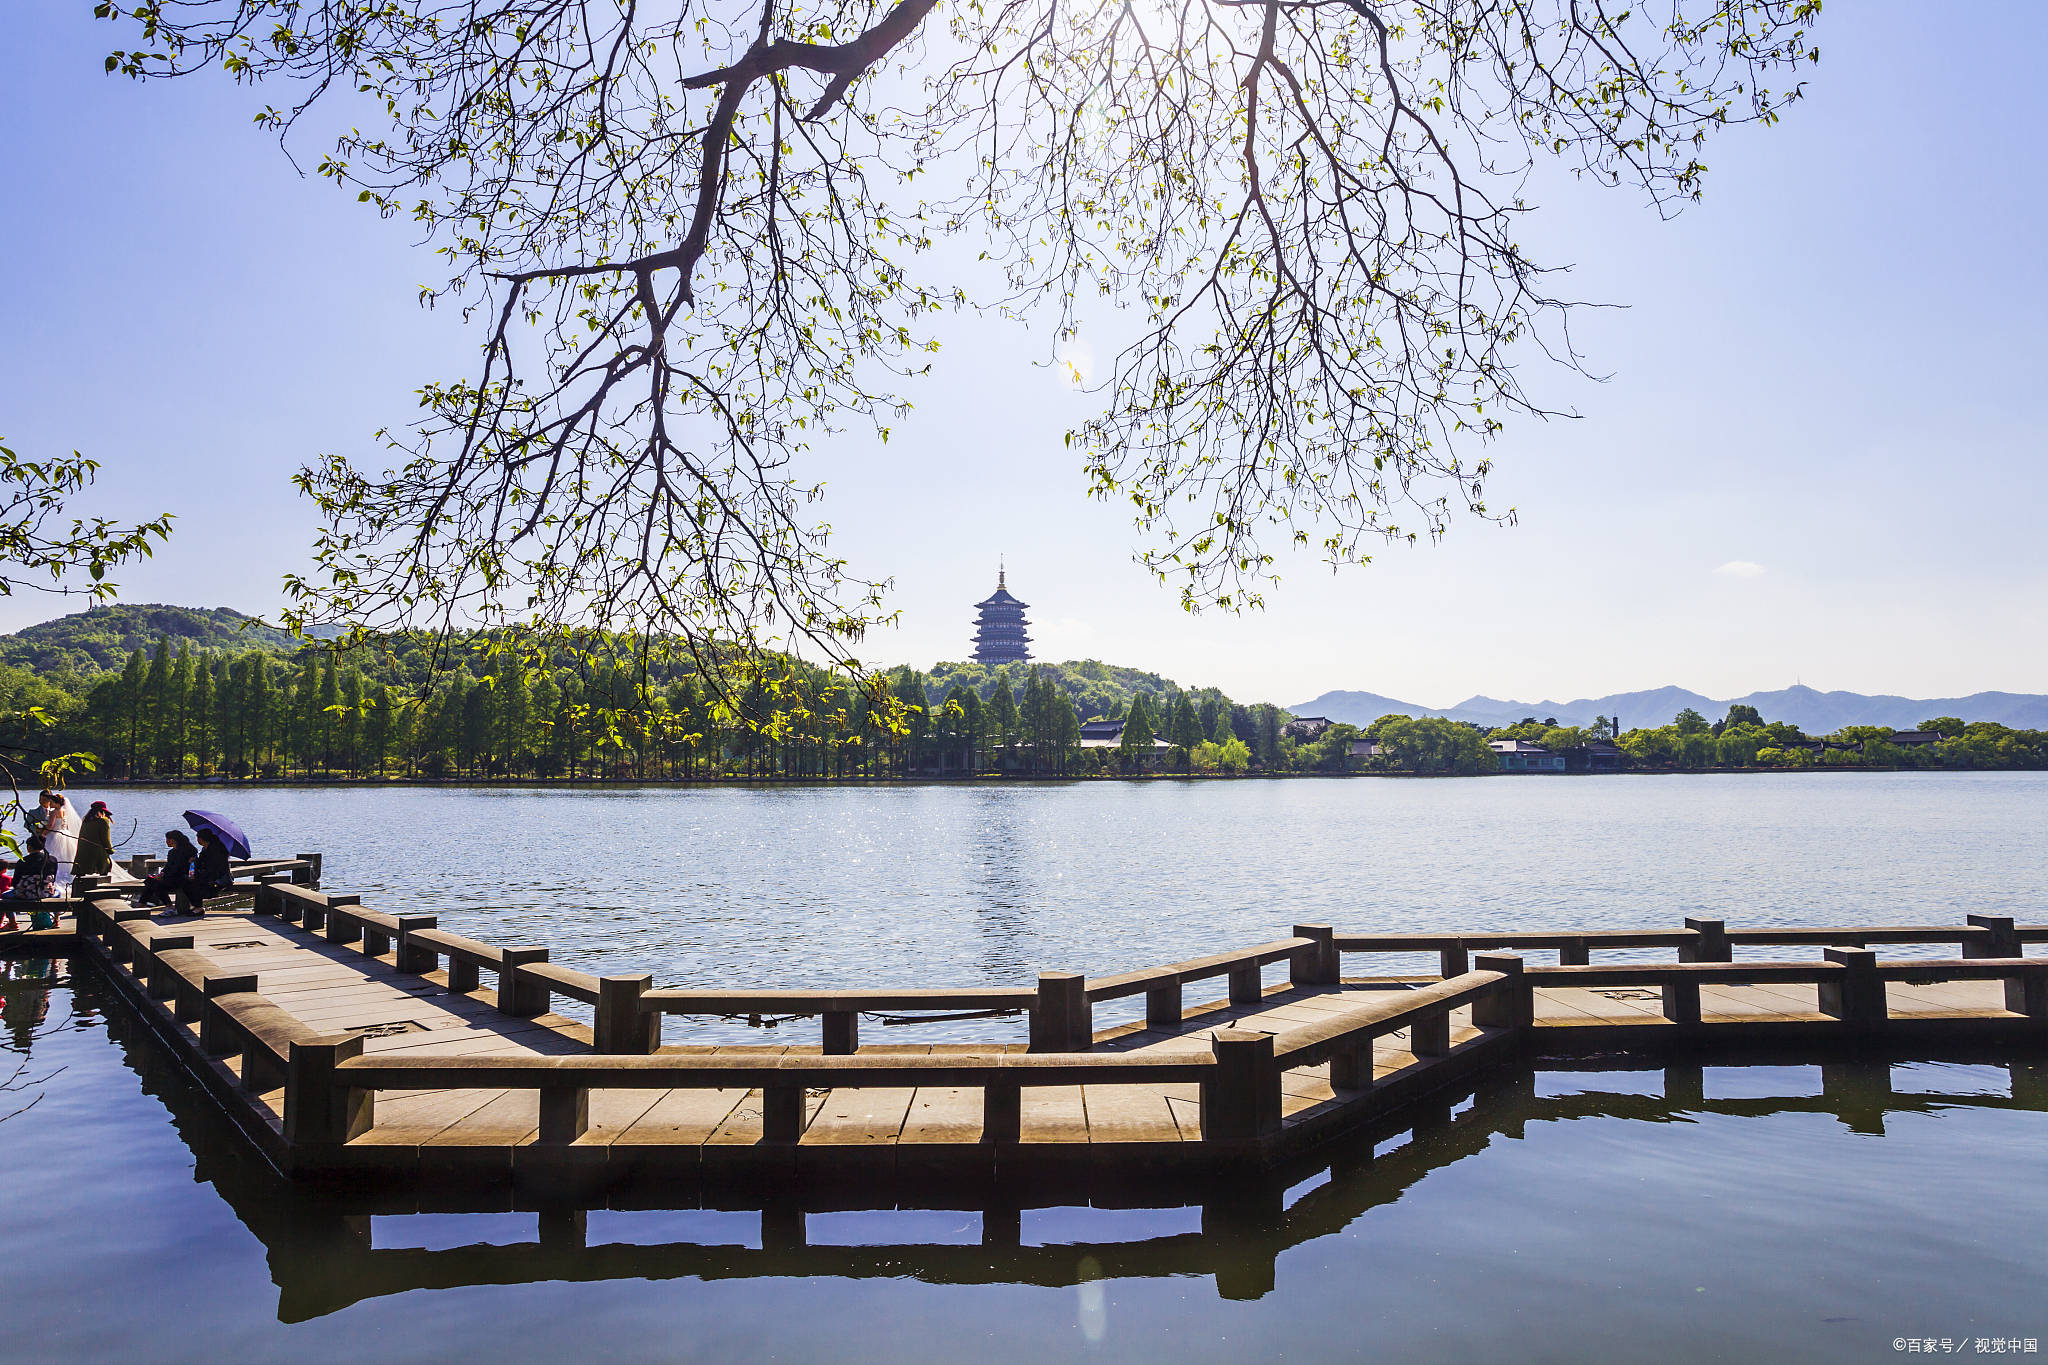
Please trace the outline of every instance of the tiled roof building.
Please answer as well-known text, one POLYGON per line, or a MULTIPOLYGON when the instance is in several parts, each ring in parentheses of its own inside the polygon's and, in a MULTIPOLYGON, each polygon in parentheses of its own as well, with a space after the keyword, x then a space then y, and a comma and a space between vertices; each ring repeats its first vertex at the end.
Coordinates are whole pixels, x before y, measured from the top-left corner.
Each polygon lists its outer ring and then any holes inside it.
POLYGON ((976 662, 989 665, 1027 662, 1030 656, 1025 611, 1028 605, 1011 595, 1006 588, 1006 572, 999 568, 998 586, 994 594, 977 604, 978 615, 973 657, 976 662))

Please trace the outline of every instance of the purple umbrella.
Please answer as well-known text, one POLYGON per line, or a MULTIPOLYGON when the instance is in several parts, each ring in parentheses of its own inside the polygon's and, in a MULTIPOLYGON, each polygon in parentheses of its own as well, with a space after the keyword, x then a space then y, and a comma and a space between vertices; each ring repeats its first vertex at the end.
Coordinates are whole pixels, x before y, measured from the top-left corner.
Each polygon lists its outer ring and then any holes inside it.
POLYGON ((241 859, 249 859, 252 855, 248 840, 233 822, 220 815, 200 810, 187 810, 182 814, 190 826, 196 831, 210 830, 220 838, 231 856, 241 859))

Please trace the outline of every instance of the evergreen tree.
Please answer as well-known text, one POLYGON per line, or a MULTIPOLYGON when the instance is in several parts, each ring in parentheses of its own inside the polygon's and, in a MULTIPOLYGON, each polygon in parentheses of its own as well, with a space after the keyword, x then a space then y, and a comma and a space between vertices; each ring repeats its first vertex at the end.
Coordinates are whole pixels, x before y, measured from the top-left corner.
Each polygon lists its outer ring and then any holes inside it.
POLYGON ((529 741, 535 752, 535 772, 542 777, 552 777, 561 770, 558 754, 558 731, 561 727, 562 692, 550 672, 542 670, 538 674, 530 690, 530 707, 533 720, 529 741))
POLYGON ((147 663, 142 649, 138 646, 129 655, 123 673, 120 696, 126 710, 127 728, 127 771, 131 779, 137 775, 144 750, 144 721, 147 691, 147 663))
POLYGON ((337 764, 338 750, 337 733, 341 724, 340 711, 342 700, 335 662, 330 654, 321 673, 317 702, 318 722, 312 733, 318 735, 318 755, 321 771, 331 771, 337 764))
POLYGON ((1020 719, 1019 709, 1011 689, 1006 670, 1004 675, 998 678, 986 710, 991 740, 1008 752, 1017 742, 1020 719))
POLYGON ((274 684, 269 656, 253 651, 247 658, 247 683, 246 688, 248 761, 254 771, 267 775, 276 764, 275 755, 279 736, 284 727, 284 697, 274 684))
POLYGON ((109 671, 93 683, 88 691, 84 721, 87 732, 93 736, 95 752, 107 757, 111 769, 126 775, 127 708, 123 698, 123 677, 109 671))
POLYGON ((467 687, 464 693, 456 734, 456 763, 459 771, 474 775, 491 753, 495 727, 495 688, 486 680, 478 680, 475 685, 467 687))
POLYGON ((166 733, 163 739, 167 766, 175 776, 183 777, 186 757, 190 745, 191 695, 194 683, 194 666, 188 642, 181 642, 175 664, 172 668, 166 700, 166 733))
POLYGON ((166 744, 171 701, 172 659, 168 637, 161 637, 150 663, 146 684, 150 762, 151 771, 162 772, 167 766, 166 744))
POLYGON ((981 754, 985 741, 986 719, 984 707, 977 692, 969 688, 961 699, 963 713, 960 730, 964 743, 968 773, 974 773, 982 767, 981 754))
POLYGON ((501 766, 509 774, 516 775, 525 769, 527 754, 531 746, 533 712, 531 691, 524 668, 514 660, 503 666, 499 672, 495 689, 495 703, 498 752, 501 766))
POLYGON ((193 667, 186 694, 187 712, 189 716, 188 741, 192 750, 196 775, 206 776, 213 767, 216 737, 215 725, 216 705, 214 692, 215 674, 211 661, 202 656, 193 667))
POLYGON ((212 724, 214 741, 219 755, 219 770, 229 773, 246 772, 236 766, 246 762, 246 742, 244 737, 247 720, 247 703, 242 684, 247 669, 238 670, 238 662, 224 651, 213 656, 211 665, 215 711, 212 724))
POLYGON ((1280 713, 1277 708, 1270 705, 1261 705, 1257 709, 1253 750, 1257 762, 1267 770, 1278 771, 1280 764, 1280 713))
POLYGON ((907 772, 920 761, 929 726, 925 677, 915 670, 906 668, 900 671, 894 690, 895 698, 902 703, 905 714, 903 720, 908 732, 898 738, 902 772, 907 772))
POLYGON ((396 706, 391 686, 380 682, 369 691, 368 713, 363 722, 362 763, 372 776, 382 776, 393 751, 397 725, 396 706))
POLYGON ((283 736, 283 759, 285 772, 289 774, 294 756, 298 759, 302 771, 310 772, 312 754, 321 722, 319 695, 320 685, 317 657, 309 652, 302 661, 296 685, 288 705, 288 719, 283 736))
POLYGON ((352 667, 342 674, 339 691, 342 710, 340 716, 341 755, 351 776, 360 775, 366 722, 366 680, 359 668, 352 667))
POLYGON ((1186 694, 1182 693, 1175 704, 1170 725, 1169 741, 1177 748, 1176 760, 1184 770, 1188 767, 1190 754, 1203 742, 1203 734, 1195 708, 1186 694))
POLYGON ((1063 775, 1069 771, 1072 759, 1080 750, 1080 714, 1060 691, 1053 689, 1050 700, 1056 724, 1053 729, 1054 758, 1053 771, 1063 775))
POLYGON ((581 680, 575 674, 564 674, 560 680, 561 701, 554 736, 560 770, 572 778, 577 777, 582 749, 582 717, 584 709, 584 694, 581 680))
POLYGON ((1019 708, 1019 730, 1022 740, 1029 748, 1026 760, 1027 771, 1037 773, 1048 756, 1043 751, 1044 740, 1043 733, 1047 717, 1044 706, 1044 682, 1039 669, 1033 667, 1026 673, 1024 692, 1019 708))
POLYGON ((420 747, 420 763, 427 776, 439 776, 460 768, 465 714, 468 708, 468 683, 462 674, 456 673, 450 676, 433 696, 423 719, 420 747))
POLYGON ((1126 713, 1118 751, 1123 770, 1127 772, 1136 771, 1139 765, 1152 755, 1155 736, 1146 694, 1140 692, 1133 697, 1126 713))

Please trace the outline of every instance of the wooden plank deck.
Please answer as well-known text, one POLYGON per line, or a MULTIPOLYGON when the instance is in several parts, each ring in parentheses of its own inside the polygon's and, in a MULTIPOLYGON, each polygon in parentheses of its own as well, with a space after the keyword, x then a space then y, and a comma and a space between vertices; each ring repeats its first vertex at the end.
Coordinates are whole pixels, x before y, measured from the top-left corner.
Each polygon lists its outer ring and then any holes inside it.
MULTIPOLYGON (((375 1169, 511 1169, 529 1162, 663 1169, 731 1163, 895 1161, 898 1148, 923 1160, 984 1148, 985 1092, 950 1082, 928 1086, 854 1086, 804 1091, 800 1134, 794 1144, 766 1141, 766 1094, 758 1088, 590 1089, 587 1126, 570 1142, 541 1143, 541 1092, 483 1085, 376 1092, 373 1126, 344 1144, 345 1165, 375 1169)), ((444 972, 401 974, 391 952, 375 956, 275 916, 230 909, 199 917, 162 915, 150 927, 155 934, 191 935, 192 948, 230 974, 255 974, 260 995, 318 1034, 362 1036, 365 1058, 562 1057, 593 1053, 592 1028, 558 1013, 524 1018, 499 1010, 496 989, 459 993, 444 972)), ((1305 1142, 1337 1127, 1381 1116, 1509 1051, 1654 1046, 1678 1035, 1656 988, 1545 985, 1534 991, 1532 1028, 1480 1027, 1470 1003, 1450 1009, 1448 1037, 1424 1046, 1403 1027, 1371 1040, 1372 1088, 1333 1089, 1329 1061, 1281 1073, 1279 1139, 1305 1142)), ((1025 1086, 1015 1152, 1167 1162, 1204 1156, 1198 1084, 1151 1082, 1025 1086)), ((1397 1002, 1423 982, 1354 979, 1266 987, 1237 1002, 1189 1005, 1176 1025, 1133 1023, 1094 1032, 1091 1052, 1131 1056, 1210 1055, 1213 1032, 1295 1034, 1379 1003, 1397 1002)), ((1731 1026, 1731 1034, 1773 1027, 1801 1037, 1841 1027, 1821 1006, 1819 986, 1793 983, 1721 984, 1699 985, 1701 1024, 1731 1026)), ((1886 1000, 1891 1021, 1959 1021, 2028 1025, 2028 1017, 2008 1010, 2001 981, 1891 984, 1886 1000)), ((821 1053, 818 1046, 703 1044, 663 1047, 661 1053, 732 1055, 756 1061, 821 1053)), ((232 1086, 215 1092, 252 1110, 255 1122, 281 1135, 285 1094, 281 1088, 254 1095, 232 1086)), ((862 1058, 1007 1050, 991 1045, 907 1044, 859 1048, 862 1058)), ((241 1076, 240 1059, 204 1059, 231 1079, 241 1076)), ((196 1023, 172 1023, 199 1058, 196 1023)))
MULTIPOLYGON (((555 1056, 590 1052, 590 1027, 556 1014, 521 1019, 499 1012, 492 989, 464 996, 449 989, 445 971, 417 977, 398 973, 389 955, 374 958, 285 921, 244 911, 155 920, 160 932, 191 933, 194 947, 227 969, 256 973, 262 993, 296 1018, 326 1033, 364 1032, 364 1054, 555 1056)), ((1181 1144, 1200 1140, 1196 1085, 1106 1084, 1030 1088, 1022 1095, 1022 1144, 1181 1144)), ((810 1094, 801 1147, 978 1145, 983 1137, 983 1105, 976 1088, 940 1086, 914 1089, 848 1088, 810 1094)), ((578 1147, 662 1148, 747 1146, 762 1142, 762 1093, 758 1090, 592 1090, 589 1127, 578 1147)), ((349 1144, 363 1149, 512 1148, 533 1144, 539 1130, 537 1091, 464 1088, 377 1092, 375 1126, 349 1144)), ((1178 1029, 1131 1026, 1101 1032, 1098 1045, 1105 1052, 1206 1053, 1210 1031, 1219 1027, 1276 1033, 1344 1010, 1372 988, 1355 986, 1273 987, 1259 1004, 1193 1006, 1178 1029)), ((1325 1065, 1288 1072, 1282 1115, 1291 1124, 1339 1105, 1325 1065)), ((1384 1080, 1429 1064, 1414 1057, 1398 1033, 1375 1044, 1375 1073, 1384 1080)), ((708 1052, 764 1056, 819 1048, 733 1044, 665 1047, 663 1053, 708 1052)), ((909 1044, 863 1047, 860 1055, 927 1053, 963 1045, 909 1044)), ((1465 1009, 1453 1013, 1453 1044, 1479 1037, 1465 1009)), ((256 1097, 273 1127, 281 1120, 282 1090, 256 1097)))

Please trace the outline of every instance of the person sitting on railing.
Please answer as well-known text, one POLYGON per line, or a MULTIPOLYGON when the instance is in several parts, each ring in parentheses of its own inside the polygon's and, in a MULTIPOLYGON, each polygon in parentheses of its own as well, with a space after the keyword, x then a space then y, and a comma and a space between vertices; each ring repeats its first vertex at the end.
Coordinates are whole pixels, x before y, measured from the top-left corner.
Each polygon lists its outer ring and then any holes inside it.
POLYGON ((177 893, 188 888, 193 878, 193 865, 197 851, 183 831, 171 830, 165 834, 166 852, 162 870, 145 878, 141 890, 131 903, 135 906, 170 906, 177 893))
POLYGON ((196 867, 187 893, 196 912, 202 911, 206 898, 226 893, 232 884, 232 875, 229 853, 223 840, 211 829, 203 828, 198 831, 199 849, 196 867))
MULTIPOLYGON (((0 909, 4 909, 4 919, 0 919, 0 932, 14 932, 19 930, 13 903, 21 901, 40 901, 55 894, 57 863, 46 850, 44 837, 37 833, 26 840, 27 853, 13 868, 14 884, 0 899, 0 909)), ((51 912, 38 910, 31 913, 32 928, 53 928, 55 920, 51 912)))

